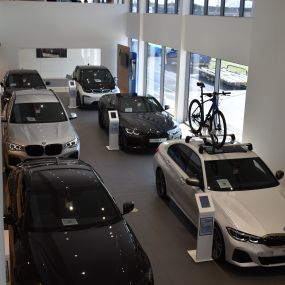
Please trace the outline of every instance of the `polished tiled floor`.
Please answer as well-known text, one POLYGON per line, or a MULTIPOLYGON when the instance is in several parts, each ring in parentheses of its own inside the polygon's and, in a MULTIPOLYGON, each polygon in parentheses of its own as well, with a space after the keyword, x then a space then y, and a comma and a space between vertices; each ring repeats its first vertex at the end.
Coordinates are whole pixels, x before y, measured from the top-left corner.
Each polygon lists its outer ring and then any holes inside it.
MULTIPOLYGON (((105 148, 108 143, 108 134, 99 128, 97 118, 97 109, 70 109, 78 114, 78 118, 72 121, 80 136, 81 142, 81 159, 93 165, 100 174, 109 190, 116 200, 120 207, 124 201, 133 200, 138 211, 128 214, 126 218, 148 255, 152 264, 156 285, 187 285, 191 284, 246 285, 285 284, 285 268, 255 268, 247 269, 237 268, 228 264, 221 265, 214 262, 210 262, 195 264, 187 253, 187 249, 194 249, 196 245, 196 230, 179 211, 172 202, 167 203, 158 198, 155 188, 155 182, 152 164, 153 153, 109 151, 105 148)), ((67 106, 68 98, 66 93, 61 93, 60 97, 67 106)))

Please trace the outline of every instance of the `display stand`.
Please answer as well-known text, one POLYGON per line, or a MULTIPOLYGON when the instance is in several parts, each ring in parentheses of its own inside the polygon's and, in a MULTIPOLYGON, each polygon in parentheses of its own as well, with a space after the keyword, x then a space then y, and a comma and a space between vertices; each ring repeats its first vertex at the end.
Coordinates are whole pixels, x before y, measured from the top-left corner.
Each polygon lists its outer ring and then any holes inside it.
POLYGON ((68 107, 71 108, 76 108, 78 107, 76 103, 76 99, 77 93, 76 88, 76 84, 75 80, 70 80, 68 81, 69 91, 69 103, 68 107))
POLYGON ((197 237, 197 250, 189 250, 187 251, 194 261, 197 262, 212 261, 212 248, 214 228, 214 217, 215 211, 213 203, 210 194, 202 193, 196 193, 195 196, 198 207, 199 213, 199 221, 197 237))
POLYGON ((109 146, 107 146, 107 149, 110 150, 119 150, 119 120, 118 111, 116 110, 110 110, 112 111, 108 111, 109 121, 109 146))

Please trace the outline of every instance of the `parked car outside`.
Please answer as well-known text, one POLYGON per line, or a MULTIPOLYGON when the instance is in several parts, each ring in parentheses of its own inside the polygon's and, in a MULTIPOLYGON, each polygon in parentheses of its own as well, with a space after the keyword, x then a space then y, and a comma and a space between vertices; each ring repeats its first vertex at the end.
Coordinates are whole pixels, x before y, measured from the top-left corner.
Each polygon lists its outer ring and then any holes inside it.
POLYGON ((22 163, 10 173, 8 183, 11 204, 9 213, 5 215, 5 223, 13 226, 14 234, 14 266, 13 270, 16 284, 21 285, 36 285, 41 284, 50 285, 82 285, 101 284, 116 285, 120 284, 147 285, 154 285, 151 265, 147 256, 130 227, 122 216, 128 213, 134 209, 134 203, 128 202, 123 204, 123 212, 122 215, 100 177, 91 166, 81 161, 65 159, 42 159, 22 163))
POLYGON ((79 137, 71 123, 70 120, 77 117, 75 113, 71 113, 69 118, 61 102, 55 93, 50 90, 39 90, 31 89, 29 90, 15 91, 8 103, 4 108, 2 115, 3 143, 3 150, 6 167, 10 169, 14 167, 19 163, 27 159, 31 159, 56 156, 75 158, 79 158, 80 144, 79 137))
POLYGON ((121 94, 106 95, 101 97, 98 106, 98 121, 101 128, 109 128, 109 120, 108 111, 117 109, 119 117, 119 144, 121 149, 151 148, 155 148, 162 142, 171 139, 181 138, 182 134, 180 127, 170 114, 165 111, 168 107, 164 108, 161 105, 154 97, 148 96, 139 96, 135 93, 129 94, 121 94))
POLYGON ((102 96, 106 94, 119 93, 120 91, 116 84, 115 79, 107 68, 103 66, 95 66, 87 65, 85 66, 76 66, 72 76, 67 75, 67 78, 75 80, 76 82, 77 95, 76 100, 77 106, 97 104, 99 100, 102 96))
POLYGON ((285 190, 278 181, 284 176, 284 171, 277 171, 275 176, 258 155, 238 144, 224 146, 221 153, 211 153, 212 147, 208 147, 206 151, 201 151, 201 141, 192 141, 188 143, 183 140, 178 140, 161 144, 154 157, 154 169, 156 177, 157 194, 163 198, 170 197, 197 228, 198 224, 198 209, 195 197, 196 193, 209 193, 213 199, 215 210, 215 222, 212 255, 214 259, 221 261, 225 260, 235 265, 242 267, 262 266, 267 267, 285 265, 285 225, 284 221, 285 205, 285 190))
POLYGON ((2 88, 3 86, 2 102, 2 106, 4 106, 6 102, 11 96, 13 91, 17 90, 30 89, 34 88, 37 89, 46 89, 46 85, 49 85, 49 82, 44 82, 37 70, 21 69, 17 69, 15 70, 11 70, 7 72, 4 76, 3 80, 1 83, 2 88))

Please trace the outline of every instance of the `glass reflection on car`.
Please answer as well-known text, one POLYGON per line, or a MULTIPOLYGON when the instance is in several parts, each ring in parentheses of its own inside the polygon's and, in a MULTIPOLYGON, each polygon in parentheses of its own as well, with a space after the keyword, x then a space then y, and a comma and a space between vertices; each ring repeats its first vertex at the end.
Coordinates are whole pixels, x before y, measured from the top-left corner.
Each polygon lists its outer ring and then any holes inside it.
POLYGON ((124 98, 122 97, 120 100, 120 104, 119 108, 120 112, 127 113, 136 113, 157 112, 161 112, 164 110, 163 109, 159 103, 154 98, 140 97, 134 98, 136 97, 124 98))
POLYGON ((10 123, 21 124, 41 123, 60 122, 67 121, 67 118, 61 104, 57 103, 53 103, 49 102, 50 103, 20 103, 14 104, 10 119, 10 123))
POLYGON ((257 158, 230 159, 226 160, 217 160, 205 161, 205 165, 206 173, 208 184, 208 189, 217 191, 250 190, 274 187, 280 184, 269 169, 261 159, 256 157, 257 158))
POLYGON ((113 83, 113 79, 114 80, 110 72, 106 69, 84 69, 81 71, 82 81, 88 84, 105 83, 113 83))
POLYGON ((18 88, 44 88, 42 89, 46 88, 44 84, 44 83, 39 75, 35 73, 29 73, 31 74, 25 73, 23 74, 13 74, 9 75, 7 82, 7 86, 9 87, 18 88))
POLYGON ((117 209, 99 180, 94 175, 91 171, 84 170, 80 170, 75 173, 70 174, 75 176, 71 184, 69 175, 69 182, 72 187, 64 184, 64 177, 67 171, 73 172, 71 170, 63 169, 57 171, 52 185, 42 183, 43 180, 50 181, 50 177, 54 175, 52 171, 42 171, 33 175, 34 184, 34 188, 28 191, 27 203, 28 215, 26 222, 28 230, 33 231, 70 230, 95 226, 102 226, 114 224, 122 219, 117 209), (80 180, 77 176, 81 176, 80 180))

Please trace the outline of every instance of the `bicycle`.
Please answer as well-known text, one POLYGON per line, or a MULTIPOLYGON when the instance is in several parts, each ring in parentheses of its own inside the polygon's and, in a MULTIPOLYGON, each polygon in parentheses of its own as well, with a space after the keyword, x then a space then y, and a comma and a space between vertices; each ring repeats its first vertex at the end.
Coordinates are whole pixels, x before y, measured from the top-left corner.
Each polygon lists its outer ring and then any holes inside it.
POLYGON ((203 82, 197 82, 197 86, 199 86, 201 90, 201 102, 196 99, 192 100, 189 106, 188 116, 190 128, 192 133, 196 135, 200 134, 202 136, 201 132, 202 128, 206 128, 211 139, 211 142, 205 141, 207 136, 203 136, 204 143, 211 145, 217 149, 221 148, 224 144, 226 139, 227 133, 227 129, 225 117, 218 107, 217 96, 222 95, 228 95, 232 92, 217 92, 207 93, 202 91, 205 86, 203 82), (206 115, 204 113, 204 104, 210 101, 212 102, 210 109, 206 115), (203 96, 211 97, 208 100, 204 101, 203 96))

